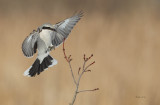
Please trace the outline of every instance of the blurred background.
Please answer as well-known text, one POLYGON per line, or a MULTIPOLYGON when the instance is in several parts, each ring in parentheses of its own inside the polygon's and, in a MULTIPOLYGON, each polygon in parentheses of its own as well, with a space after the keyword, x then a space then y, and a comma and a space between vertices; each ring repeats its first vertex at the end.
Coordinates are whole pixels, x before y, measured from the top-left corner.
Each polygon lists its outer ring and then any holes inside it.
POLYGON ((0 0, 0 68, 0 105, 67 105, 71 102, 75 90, 75 86, 72 79, 69 67, 63 56, 62 46, 59 46, 56 50, 51 52, 51 54, 58 62, 58 64, 37 76, 32 78, 24 77, 23 72, 31 66, 36 58, 37 53, 33 58, 28 59, 24 56, 21 49, 21 45, 23 41, 29 34, 31 31, 44 23, 50 23, 54 24, 73 15, 74 11, 84 10, 84 16, 74 28, 65 43, 66 53, 71 54, 73 59, 72 64, 74 73, 77 75, 78 68, 82 66, 84 53, 89 57, 93 52, 94 56, 90 62, 95 60, 97 62, 90 68, 93 72, 84 74, 80 83, 80 89, 87 89, 100 88, 100 91, 82 93, 78 95, 75 105, 160 105, 160 91, 160 37, 160 0, 13 0, 15 1, 7 0, 0 0))

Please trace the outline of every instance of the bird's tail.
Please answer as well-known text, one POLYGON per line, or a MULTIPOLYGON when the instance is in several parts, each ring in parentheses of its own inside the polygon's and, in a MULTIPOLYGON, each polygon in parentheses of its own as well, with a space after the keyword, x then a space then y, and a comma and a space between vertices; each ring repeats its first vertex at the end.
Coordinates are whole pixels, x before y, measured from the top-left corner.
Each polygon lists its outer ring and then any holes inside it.
POLYGON ((57 64, 57 60, 53 59, 49 54, 48 56, 44 58, 42 62, 40 64, 40 59, 39 61, 38 57, 31 67, 24 72, 24 76, 32 77, 36 75, 37 74, 38 75, 42 72, 49 67, 51 67, 57 64))

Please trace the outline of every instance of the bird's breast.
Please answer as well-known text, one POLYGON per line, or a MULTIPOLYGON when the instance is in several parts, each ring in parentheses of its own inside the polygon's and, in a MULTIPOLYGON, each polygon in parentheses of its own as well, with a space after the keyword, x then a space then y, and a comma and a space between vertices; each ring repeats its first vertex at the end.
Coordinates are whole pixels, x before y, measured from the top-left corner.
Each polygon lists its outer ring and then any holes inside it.
POLYGON ((52 31, 48 30, 43 30, 40 32, 40 36, 41 40, 43 40, 45 43, 47 47, 51 45, 51 37, 52 31))

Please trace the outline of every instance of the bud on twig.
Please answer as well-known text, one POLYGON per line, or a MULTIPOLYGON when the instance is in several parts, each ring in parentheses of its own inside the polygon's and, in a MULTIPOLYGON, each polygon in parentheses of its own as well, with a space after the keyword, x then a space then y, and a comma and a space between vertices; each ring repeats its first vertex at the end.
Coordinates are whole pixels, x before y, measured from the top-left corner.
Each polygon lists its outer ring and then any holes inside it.
POLYGON ((96 62, 95 61, 90 64, 92 65, 96 62))
POLYGON ((91 72, 91 70, 85 70, 85 72, 91 72))
POLYGON ((84 62, 86 60, 85 55, 84 53, 84 62))
POLYGON ((93 62, 86 67, 85 66, 85 70, 89 68, 89 67, 95 63, 95 61, 93 62))
POLYGON ((71 60, 73 59, 69 59, 69 62, 73 61, 71 60))
POLYGON ((93 54, 91 54, 91 55, 88 59, 88 60, 93 57, 93 54))
POLYGON ((87 57, 85 61, 88 61, 89 59, 87 57))
POLYGON ((71 57, 71 55, 69 55, 68 59, 72 58, 71 57))
POLYGON ((97 90, 99 90, 99 88, 95 88, 94 91, 97 90))
POLYGON ((78 74, 78 76, 81 69, 81 67, 79 67, 78 74))
POLYGON ((95 62, 94 60, 89 66, 93 65, 95 62))
POLYGON ((91 72, 91 70, 88 70, 89 67, 95 63, 95 61, 91 63, 87 66, 86 65, 87 61, 91 59, 93 56, 93 54, 91 54, 91 56, 87 58, 85 54, 84 55, 83 60, 84 58, 83 68, 82 66, 82 70, 81 72, 81 68, 80 66, 78 70, 78 74, 79 76, 77 81, 75 78, 75 76, 73 72, 71 62, 72 60, 71 55, 67 56, 65 51, 64 44, 65 38, 63 41, 63 51, 64 57, 68 63, 69 65, 73 80, 77 88, 74 95, 72 102, 70 105, 73 105, 76 99, 77 94, 81 92, 94 91, 99 90, 99 88, 97 88, 89 90, 83 90, 79 91, 78 89, 81 78, 85 71, 86 72, 91 72))

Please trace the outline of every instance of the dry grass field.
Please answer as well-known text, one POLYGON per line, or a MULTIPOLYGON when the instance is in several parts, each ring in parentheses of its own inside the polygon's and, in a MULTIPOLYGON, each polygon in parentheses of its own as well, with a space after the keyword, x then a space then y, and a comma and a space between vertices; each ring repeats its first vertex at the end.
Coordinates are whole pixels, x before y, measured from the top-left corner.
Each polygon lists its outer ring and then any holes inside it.
POLYGON ((78 68, 83 62, 83 54, 89 55, 93 53, 95 57, 91 58, 97 62, 90 69, 93 71, 90 73, 86 73, 83 77, 80 84, 80 89, 87 89, 100 88, 100 91, 82 93, 78 95, 75 105, 160 105, 160 28, 160 2, 157 0, 120 0, 96 0, 82 0, 77 1, 73 0, 66 1, 61 0, 57 1, 48 0, 34 1, 30 0, 26 1, 22 0, 9 1, 5 0, 0 0, 0 68, 0 105, 69 105, 73 96, 75 87, 69 69, 69 67, 63 56, 62 46, 59 46, 56 50, 51 52, 51 54, 58 62, 58 64, 37 76, 32 78, 25 77, 22 75, 25 70, 31 66, 35 59, 37 54, 32 58, 27 58, 22 54, 21 45, 24 39, 33 29, 37 29, 41 24, 49 22, 53 24, 71 16, 77 10, 83 9, 84 13, 84 17, 80 21, 74 28, 65 43, 66 53, 72 55, 73 59, 72 64, 74 69, 74 73, 77 74, 78 68))

